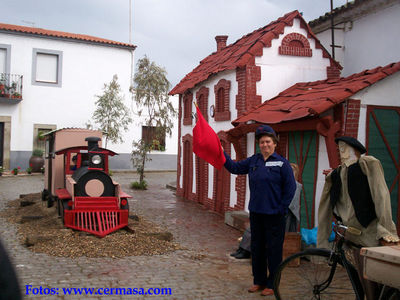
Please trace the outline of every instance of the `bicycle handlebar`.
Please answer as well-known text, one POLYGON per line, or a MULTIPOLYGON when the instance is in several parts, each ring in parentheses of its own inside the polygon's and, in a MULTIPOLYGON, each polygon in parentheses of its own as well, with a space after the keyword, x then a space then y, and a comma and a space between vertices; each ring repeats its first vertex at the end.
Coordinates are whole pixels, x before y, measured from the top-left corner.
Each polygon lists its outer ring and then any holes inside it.
MULTIPOLYGON (((351 234, 359 236, 362 233, 361 230, 358 229, 354 227, 344 225, 339 222, 336 225, 337 228, 344 229, 345 232, 349 232, 351 234)), ((344 235, 340 232, 337 230, 335 230, 336 234, 337 234, 342 237, 344 237, 344 235)))

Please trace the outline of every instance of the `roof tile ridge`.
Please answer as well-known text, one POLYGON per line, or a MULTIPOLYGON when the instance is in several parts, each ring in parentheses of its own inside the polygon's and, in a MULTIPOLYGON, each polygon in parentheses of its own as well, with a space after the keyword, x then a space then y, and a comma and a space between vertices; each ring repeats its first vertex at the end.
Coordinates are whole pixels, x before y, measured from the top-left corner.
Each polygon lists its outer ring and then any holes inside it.
POLYGON ((56 30, 48 29, 37 27, 31 27, 19 25, 0 23, 0 30, 2 30, 25 33, 34 34, 45 36, 51 36, 67 38, 81 40, 91 41, 95 41, 101 43, 121 45, 130 46, 134 46, 134 45, 127 43, 112 40, 85 34, 74 33, 56 30))

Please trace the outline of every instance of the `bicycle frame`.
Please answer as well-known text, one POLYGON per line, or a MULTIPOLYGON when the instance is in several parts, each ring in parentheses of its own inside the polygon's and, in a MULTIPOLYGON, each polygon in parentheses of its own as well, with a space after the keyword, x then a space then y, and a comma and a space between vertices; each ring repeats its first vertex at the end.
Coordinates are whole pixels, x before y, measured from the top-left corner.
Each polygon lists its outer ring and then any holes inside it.
MULTIPOLYGON (((364 300, 364 291, 358 273, 356 269, 347 259, 345 253, 343 249, 343 245, 345 240, 344 235, 337 231, 335 232, 339 237, 337 242, 334 245, 334 249, 330 251, 330 260, 329 265, 332 261, 333 264, 331 269, 331 273, 328 279, 329 282, 325 288, 329 285, 334 275, 336 269, 337 263, 341 264, 345 268, 357 298, 357 300, 364 300)), ((347 227, 342 225, 337 224, 338 227, 347 229, 347 227)))

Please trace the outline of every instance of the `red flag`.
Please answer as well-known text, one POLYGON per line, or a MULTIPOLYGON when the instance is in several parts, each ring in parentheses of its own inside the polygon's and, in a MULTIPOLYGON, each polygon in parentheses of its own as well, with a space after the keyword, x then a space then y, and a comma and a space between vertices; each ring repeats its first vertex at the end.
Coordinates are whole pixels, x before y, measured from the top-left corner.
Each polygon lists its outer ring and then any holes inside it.
POLYGON ((224 156, 220 141, 217 135, 212 128, 211 128, 202 115, 197 105, 196 104, 197 116, 197 122, 193 130, 193 152, 198 156, 206 161, 218 169, 221 169, 224 164, 226 160, 225 156, 224 156))

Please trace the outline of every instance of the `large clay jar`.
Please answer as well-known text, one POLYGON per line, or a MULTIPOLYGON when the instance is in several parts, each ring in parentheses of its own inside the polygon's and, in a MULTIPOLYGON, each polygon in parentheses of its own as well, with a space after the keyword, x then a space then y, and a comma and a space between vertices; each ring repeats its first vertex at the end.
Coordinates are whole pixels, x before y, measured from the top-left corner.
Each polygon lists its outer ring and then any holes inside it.
POLYGON ((32 169, 32 172, 41 172, 41 170, 44 165, 44 159, 43 157, 35 156, 31 156, 30 160, 29 161, 29 165, 32 169))

